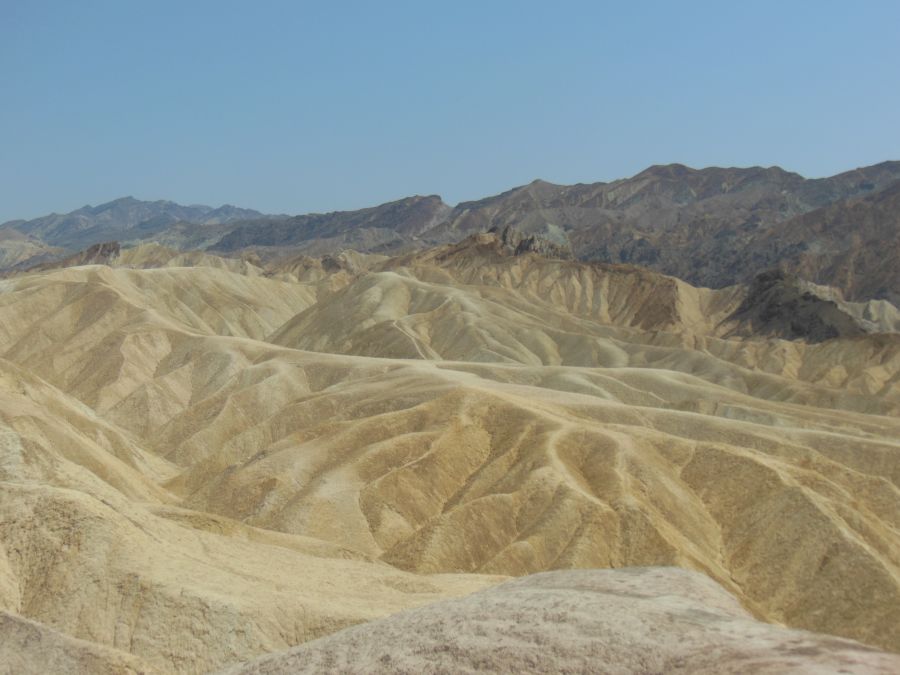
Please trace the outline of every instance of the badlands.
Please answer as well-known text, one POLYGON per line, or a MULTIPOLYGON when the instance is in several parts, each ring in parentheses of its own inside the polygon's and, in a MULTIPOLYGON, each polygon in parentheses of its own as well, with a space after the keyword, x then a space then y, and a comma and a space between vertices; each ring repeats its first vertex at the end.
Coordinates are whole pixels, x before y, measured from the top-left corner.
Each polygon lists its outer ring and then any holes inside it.
POLYGON ((0 280, 0 672, 474 672, 900 672, 900 352, 900 313, 889 301, 847 302, 839 292, 778 272, 749 283, 710 290, 637 267, 554 259, 529 245, 509 247, 507 233, 480 233, 460 242, 391 257, 353 253, 262 262, 144 245, 39 268, 0 280))

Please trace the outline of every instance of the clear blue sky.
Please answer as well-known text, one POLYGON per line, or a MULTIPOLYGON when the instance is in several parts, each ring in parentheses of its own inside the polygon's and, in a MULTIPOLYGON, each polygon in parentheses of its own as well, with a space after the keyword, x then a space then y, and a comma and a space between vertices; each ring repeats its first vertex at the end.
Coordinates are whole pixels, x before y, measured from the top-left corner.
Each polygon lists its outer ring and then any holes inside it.
POLYGON ((0 220, 66 211, 123 196, 217 205, 225 202, 272 212, 294 213, 357 208, 412 194, 440 194, 450 203, 492 194, 539 177, 561 183, 607 180, 632 174, 654 163, 682 162, 693 166, 774 164, 815 177, 900 156, 900 1, 609 2, 377 2, 79 1, 0 0, 0 220))

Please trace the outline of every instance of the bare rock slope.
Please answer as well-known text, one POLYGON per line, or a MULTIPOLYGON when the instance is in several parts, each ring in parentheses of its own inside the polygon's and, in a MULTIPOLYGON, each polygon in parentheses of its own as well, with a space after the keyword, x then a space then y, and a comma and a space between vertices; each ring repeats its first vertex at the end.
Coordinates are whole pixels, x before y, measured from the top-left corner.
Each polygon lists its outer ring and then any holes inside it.
POLYGON ((633 568, 611 571, 572 571, 545 573, 511 581, 462 599, 441 602, 345 630, 286 652, 226 670, 229 675, 277 675, 289 673, 631 673, 803 673, 892 674, 900 670, 900 656, 879 652, 856 642, 764 624, 755 620, 730 596, 703 575, 670 568, 633 568))
POLYGON ((7 675, 34 673, 66 673, 74 675, 147 675, 156 671, 144 661, 130 654, 82 640, 75 639, 38 623, 4 612, 0 612, 0 673, 7 675))
POLYGON ((435 242, 460 239, 463 235, 511 226, 568 244, 578 259, 639 264, 698 285, 718 287, 751 280, 762 269, 783 266, 810 281, 839 287, 850 300, 881 298, 896 302, 900 294, 896 266, 898 227, 897 196, 900 192, 900 162, 886 162, 821 179, 807 179, 778 167, 720 168, 693 169, 679 164, 653 166, 632 177, 605 183, 557 185, 540 180, 482 200, 459 204, 445 221, 423 235, 435 242))

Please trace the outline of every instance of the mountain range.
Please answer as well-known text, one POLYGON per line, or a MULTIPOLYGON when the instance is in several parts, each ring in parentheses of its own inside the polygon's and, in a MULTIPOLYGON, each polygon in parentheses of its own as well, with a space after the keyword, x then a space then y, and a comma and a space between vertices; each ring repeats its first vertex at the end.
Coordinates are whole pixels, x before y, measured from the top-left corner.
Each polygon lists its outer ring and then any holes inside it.
POLYGON ((351 249, 367 253, 395 254, 453 242, 474 233, 513 227, 523 235, 551 242, 559 255, 580 260, 637 264, 701 286, 720 288, 736 283, 749 283, 761 271, 777 268, 811 282, 838 288, 848 300, 884 299, 900 303, 900 270, 892 263, 900 249, 900 162, 887 162, 813 180, 773 167, 692 169, 678 164, 651 167, 632 177, 611 182, 566 186, 537 181, 490 198, 448 206, 437 196, 416 196, 357 211, 292 216, 264 216, 255 211, 233 207, 180 206, 171 202, 143 202, 130 198, 29 221, 11 221, 0 228, 0 262, 5 269, 23 269, 111 239, 130 245, 151 241, 181 250, 202 250, 226 256, 255 256, 266 261, 298 254, 321 255, 351 249))
POLYGON ((95 207, 88 205, 67 214, 54 214, 27 221, 11 221, 0 227, 11 228, 55 246, 71 248, 81 248, 108 239, 141 239, 148 238, 179 222, 187 222, 197 225, 219 225, 242 219, 249 219, 261 217, 259 212, 227 205, 216 208, 201 205, 183 206, 170 201, 141 201, 131 197, 124 197, 95 207))

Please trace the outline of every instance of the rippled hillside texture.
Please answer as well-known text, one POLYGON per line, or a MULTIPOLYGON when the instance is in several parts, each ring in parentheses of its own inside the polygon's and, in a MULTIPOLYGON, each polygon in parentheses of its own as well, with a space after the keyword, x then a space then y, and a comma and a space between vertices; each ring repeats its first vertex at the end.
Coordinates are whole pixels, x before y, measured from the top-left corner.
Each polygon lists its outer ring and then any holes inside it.
MULTIPOLYGON (((596 596, 621 583, 656 598, 675 588, 698 607, 646 604, 648 621, 713 613, 689 640, 675 633, 657 643, 707 653, 723 630, 768 655, 770 623, 848 638, 891 652, 900 651, 900 314, 887 299, 848 302, 840 291, 809 283, 787 271, 711 291, 640 267, 551 259, 520 245, 512 251, 500 234, 477 234, 464 241, 393 257, 348 253, 323 258, 299 257, 266 265, 149 245, 113 251, 101 262, 81 258, 0 281, 0 616, 8 636, 0 658, 43 672, 211 672, 364 624, 304 651, 246 666, 249 672, 291 672, 385 640, 398 639, 398 658, 416 646, 400 646, 407 625, 422 626, 423 640, 440 627, 483 617, 540 606, 546 590, 569 628, 539 628, 577 650, 589 648, 567 633, 593 605, 624 611, 596 596), (539 577, 497 586, 511 578, 558 569, 674 567, 703 574, 646 571, 647 577, 539 577), (404 611, 386 623, 362 624, 404 611)), ((785 632, 799 643, 789 659, 848 651, 874 660, 852 672, 891 672, 896 658, 843 639, 785 632)), ((675 652, 641 666, 674 670, 688 652, 675 652)), ((759 654, 729 655, 736 668, 750 668, 759 654)), ((623 645, 653 644, 635 633, 623 645)))

